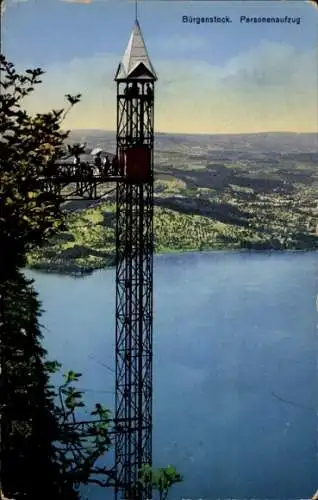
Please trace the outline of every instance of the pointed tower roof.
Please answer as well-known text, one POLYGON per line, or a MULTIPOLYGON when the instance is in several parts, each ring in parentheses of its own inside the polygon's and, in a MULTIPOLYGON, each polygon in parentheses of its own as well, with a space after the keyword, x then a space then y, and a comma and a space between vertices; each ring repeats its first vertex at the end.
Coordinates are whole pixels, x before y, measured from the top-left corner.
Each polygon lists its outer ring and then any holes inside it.
POLYGON ((123 58, 119 65, 115 76, 115 80, 137 79, 157 80, 157 76, 150 60, 148 54, 141 30, 138 20, 136 20, 123 58))

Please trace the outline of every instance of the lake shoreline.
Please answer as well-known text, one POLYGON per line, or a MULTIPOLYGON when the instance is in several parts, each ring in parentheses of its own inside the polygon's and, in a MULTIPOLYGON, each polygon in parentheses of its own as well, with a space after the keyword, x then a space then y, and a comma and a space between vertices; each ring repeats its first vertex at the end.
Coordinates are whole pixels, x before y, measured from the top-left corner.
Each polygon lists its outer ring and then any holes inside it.
MULTIPOLYGON (((106 260, 105 264, 99 265, 95 264, 85 265, 80 265, 72 263, 62 262, 50 263, 46 262, 40 263, 33 263, 25 268, 45 274, 51 274, 78 278, 85 277, 92 275, 95 271, 108 269, 112 269, 116 267, 115 258, 115 254, 113 257, 106 260)), ((188 254, 197 253, 201 254, 208 253, 225 253, 268 254, 275 254, 279 253, 283 254, 300 253, 308 253, 317 252, 317 249, 250 249, 228 248, 217 248, 215 249, 200 250, 198 249, 186 249, 182 250, 178 249, 166 249, 162 251, 154 253, 154 256, 161 256, 173 254, 188 254)))

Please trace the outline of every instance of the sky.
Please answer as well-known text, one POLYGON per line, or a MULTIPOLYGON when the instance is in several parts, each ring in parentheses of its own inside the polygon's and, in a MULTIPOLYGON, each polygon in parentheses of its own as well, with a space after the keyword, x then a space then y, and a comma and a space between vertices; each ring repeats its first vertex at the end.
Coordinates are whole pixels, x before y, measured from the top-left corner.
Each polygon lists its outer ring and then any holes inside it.
MULTIPOLYGON (((181 133, 249 133, 273 131, 306 132, 318 132, 318 9, 310 2, 291 0, 221 1, 139 0, 138 16, 150 58, 159 78, 156 87, 155 114, 155 129, 160 132, 181 133), (240 17, 300 17, 300 23, 242 23, 240 17), (231 23, 183 23, 183 16, 204 17, 229 16, 231 23)), ((126 48, 135 18, 135 3, 127 0, 18 0, 5 0, 6 5, 2 20, 2 39, 3 53, 20 69, 40 67, 46 71, 42 84, 26 102, 26 107, 33 112, 43 112, 49 109, 63 107, 65 93, 82 94, 82 100, 67 117, 64 127, 76 129, 97 129, 114 130, 116 121, 116 89, 114 74, 126 48)))

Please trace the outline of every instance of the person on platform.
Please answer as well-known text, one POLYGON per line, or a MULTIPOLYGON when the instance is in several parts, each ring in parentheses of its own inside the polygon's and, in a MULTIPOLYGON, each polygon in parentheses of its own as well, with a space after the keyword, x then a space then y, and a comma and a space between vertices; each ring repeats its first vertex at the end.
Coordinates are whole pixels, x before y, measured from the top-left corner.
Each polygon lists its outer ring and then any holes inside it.
POLYGON ((80 162, 79 156, 74 156, 73 163, 72 174, 75 175, 76 175, 78 167, 78 166, 80 162))
POLYGON ((101 151, 95 155, 94 162, 98 175, 102 174, 101 173, 102 162, 101 155, 101 151))
POLYGON ((112 161, 113 175, 117 176, 120 175, 119 170, 119 161, 117 157, 118 156, 114 156, 113 160, 112 161))
POLYGON ((109 172, 111 165, 111 163, 109 159, 108 154, 104 159, 104 164, 103 162, 104 168, 104 174, 107 176, 109 172))
POLYGON ((96 155, 95 160, 95 165, 99 167, 100 167, 102 163, 101 154, 100 152, 96 155))

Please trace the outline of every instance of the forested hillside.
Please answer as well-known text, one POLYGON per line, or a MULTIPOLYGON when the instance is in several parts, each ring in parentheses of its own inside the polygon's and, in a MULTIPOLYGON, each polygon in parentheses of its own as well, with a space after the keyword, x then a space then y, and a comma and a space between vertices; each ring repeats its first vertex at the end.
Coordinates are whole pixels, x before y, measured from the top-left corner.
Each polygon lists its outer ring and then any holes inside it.
MULTIPOLYGON (((272 134, 197 136, 158 134, 155 161, 155 202, 154 223, 156 252, 225 249, 285 250, 312 250, 317 248, 317 216, 316 197, 318 182, 317 170, 318 152, 315 134, 272 134)), ((83 202, 71 202, 64 205, 68 213, 67 230, 57 236, 44 248, 29 256, 29 262, 32 267, 61 272, 88 272, 114 263, 115 241, 115 195, 112 189, 110 194, 100 204, 83 202)), ((99 146, 113 153, 115 144, 113 134, 96 131, 73 133, 71 141, 86 141, 89 148, 99 146)), ((109 186, 103 186, 105 192, 109 186)))

